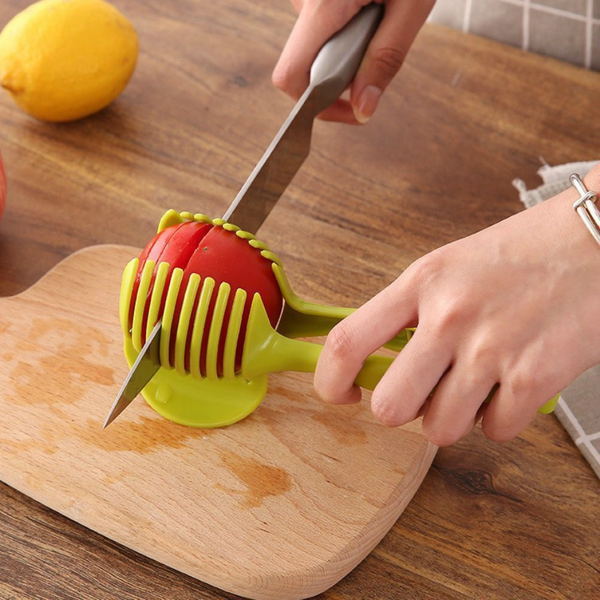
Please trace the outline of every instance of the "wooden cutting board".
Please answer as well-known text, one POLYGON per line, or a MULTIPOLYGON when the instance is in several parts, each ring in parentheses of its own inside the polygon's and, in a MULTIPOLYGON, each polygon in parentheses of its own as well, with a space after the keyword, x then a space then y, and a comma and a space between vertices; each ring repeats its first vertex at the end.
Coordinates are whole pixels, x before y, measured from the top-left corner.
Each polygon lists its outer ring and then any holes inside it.
POLYGON ((202 430, 180 426, 160 417, 140 398, 106 431, 101 425, 127 372, 117 311, 121 272, 127 261, 139 253, 134 247, 96 246, 71 255, 24 294, 0 300, 0 414, 0 479, 60 513, 132 549, 215 586, 249 598, 280 600, 311 597, 330 587, 358 564, 390 529, 420 485, 437 450, 422 437, 419 423, 400 429, 384 428, 371 415, 368 405, 332 408, 315 399, 309 374, 271 375, 269 393, 259 408, 246 420, 225 429, 202 430))

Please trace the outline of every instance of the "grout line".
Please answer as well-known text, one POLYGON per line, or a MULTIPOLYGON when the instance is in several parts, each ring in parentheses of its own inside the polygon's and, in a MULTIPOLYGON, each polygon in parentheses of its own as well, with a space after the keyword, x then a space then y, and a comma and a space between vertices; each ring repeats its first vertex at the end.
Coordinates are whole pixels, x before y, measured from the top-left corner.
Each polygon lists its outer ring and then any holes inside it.
POLYGON ((472 11, 472 0, 466 0, 464 17, 463 20, 463 33, 469 33, 471 15, 472 11))
POLYGON ((577 431, 580 437, 586 437, 585 431, 584 431, 579 422, 575 417, 573 413, 568 406, 562 397, 560 395, 558 403, 565 413, 577 431))
POLYGON ((576 445, 584 445, 588 450, 594 459, 600 464, 600 452, 591 444, 590 436, 586 435, 581 425, 561 395, 558 402, 559 405, 579 435, 578 439, 574 439, 576 445))
MULTIPOLYGON (((499 0, 504 3, 523 8, 528 5, 531 11, 532 10, 566 18, 569 19, 587 23, 589 20, 594 25, 600 25, 600 19, 593 17, 593 11, 589 14, 591 9, 587 9, 586 14, 581 14, 575 13, 545 5, 529 0, 499 0)), ((594 0, 588 0, 588 3, 593 6, 594 0)))
POLYGON ((522 25, 523 29, 522 38, 522 49, 528 52, 530 43, 530 0, 525 0, 523 8, 523 21, 522 25))
MULTIPOLYGON (((586 22, 589 18, 593 22, 591 23, 600 24, 600 19, 595 19, 591 16, 574 13, 564 10, 554 8, 550 6, 539 4, 535 2, 530 2, 532 9, 542 12, 545 12, 556 16, 560 16, 571 19, 586 22)), ((590 4, 593 4, 593 0, 590 0, 590 4)))
POLYGON ((587 0, 587 17, 585 25, 585 46, 584 67, 590 70, 592 62, 592 40, 593 32, 592 28, 593 20, 593 0, 587 0))
MULTIPOLYGON (((584 51, 583 61, 579 60, 579 65, 591 70, 594 57, 594 26, 600 26, 600 18, 594 18, 594 6, 595 0, 586 0, 584 15, 539 3, 541 0, 496 0, 504 4, 518 7, 523 10, 522 21, 522 38, 521 49, 529 52, 531 45, 531 25, 533 12, 543 13, 582 23, 584 27, 584 51)), ((475 2, 484 0, 465 0, 462 22, 462 30, 465 34, 471 32, 475 2)))
POLYGON ((586 436, 589 441, 593 441, 597 439, 600 439, 600 432, 596 432, 598 433, 591 434, 586 436))

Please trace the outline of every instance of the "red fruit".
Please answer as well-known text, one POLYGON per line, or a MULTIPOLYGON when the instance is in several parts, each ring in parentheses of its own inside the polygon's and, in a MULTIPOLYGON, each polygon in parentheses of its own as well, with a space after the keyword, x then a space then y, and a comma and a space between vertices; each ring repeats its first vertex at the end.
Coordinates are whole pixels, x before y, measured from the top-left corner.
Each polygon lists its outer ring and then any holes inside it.
MULTIPOLYGON (((225 282, 232 286, 224 318, 218 356, 218 374, 222 375, 222 362, 225 338, 234 296, 237 289, 242 288, 247 292, 247 300, 243 314, 236 356, 236 370, 240 368, 243 345, 251 301, 255 293, 260 293, 272 326, 276 326, 283 306, 283 301, 279 286, 272 270, 272 262, 262 256, 260 250, 251 246, 248 241, 221 227, 199 222, 186 222, 166 228, 148 244, 140 256, 130 307, 130 326, 132 320, 141 274, 147 260, 154 260, 156 265, 145 305, 144 323, 146 322, 154 280, 159 264, 167 262, 170 266, 159 316, 162 317, 167 290, 174 268, 185 270, 177 301, 172 327, 170 350, 170 362, 174 364, 175 337, 184 295, 190 276, 194 273, 201 275, 201 281, 208 277, 214 278, 216 285, 208 311, 201 350, 200 371, 206 375, 206 346, 218 288, 221 283, 225 282)), ((190 326, 186 348, 185 365, 188 371, 192 330, 190 326)), ((197 296, 192 315, 196 312, 198 301, 197 296)), ((146 331, 142 331, 142 344, 145 340, 146 331)))
MULTIPOLYGON (((167 228, 160 232, 146 247, 140 256, 134 286, 130 308, 130 323, 132 322, 135 303, 139 286, 139 283, 146 261, 151 260, 155 261, 155 267, 146 299, 145 310, 142 325, 142 345, 145 341, 147 333, 145 329, 152 292, 158 267, 163 262, 168 263, 170 267, 166 280, 159 315, 163 313, 169 284, 174 269, 178 268, 185 269, 190 258, 202 239, 213 226, 209 224, 200 222, 185 222, 167 228)), ((175 315, 173 326, 176 328, 178 321, 178 315, 175 315)))
POLYGON ((213 228, 212 224, 201 222, 185 222, 179 226, 171 238, 169 239, 160 256, 157 263, 168 262, 172 269, 178 268, 185 269, 190 259, 196 250, 201 241, 209 232, 213 228))
MULTIPOLYGON (((175 232, 182 224, 174 225, 165 229, 159 233, 149 242, 140 255, 138 262, 138 267, 134 281, 129 313, 129 330, 132 326, 134 309, 142 273, 145 265, 148 260, 158 261, 167 243, 175 232)), ((156 267, 152 277, 150 288, 153 288, 156 271, 156 267)), ((143 340, 145 340, 145 330, 143 333, 143 340)))
MULTIPOLYGON (((180 294, 178 299, 181 304, 187 282, 192 273, 198 273, 203 278, 210 277, 215 280, 215 288, 208 311, 201 352, 200 371, 206 375, 206 351, 209 328, 216 300, 218 286, 225 281, 231 288, 224 317, 217 364, 217 372, 222 375, 222 360, 224 349, 225 337, 236 290, 240 288, 248 292, 242 319, 236 354, 236 370, 240 369, 245 332, 252 299, 255 293, 260 294, 272 327, 276 326, 283 307, 283 300, 279 286, 272 270, 272 262, 262 256, 260 250, 251 246, 248 241, 221 227, 214 227, 206 236, 191 258, 185 271, 180 294)), ((189 369, 189 345, 191 332, 189 332, 186 350, 186 368, 189 369)), ((195 314, 198 302, 198 297, 191 313, 195 314)))

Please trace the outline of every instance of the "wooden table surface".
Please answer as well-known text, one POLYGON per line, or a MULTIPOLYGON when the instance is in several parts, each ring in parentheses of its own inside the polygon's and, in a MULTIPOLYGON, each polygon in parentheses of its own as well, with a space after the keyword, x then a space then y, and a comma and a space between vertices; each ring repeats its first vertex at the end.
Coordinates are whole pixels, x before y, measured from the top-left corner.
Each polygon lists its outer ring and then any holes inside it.
MULTIPOLYGON (((369 126, 357 128, 317 122, 311 156, 261 231, 261 236, 281 257, 299 295, 344 306, 363 303, 421 255, 445 243, 481 229, 522 209, 511 181, 516 176, 535 186, 541 156, 551 164, 598 158, 596 118, 600 75, 442 28, 427 26, 369 126)), ((0 97, 0 138, 9 184, 8 207, 0 225, 0 295, 19 293, 74 250, 97 243, 146 244, 166 208, 221 215, 291 108, 291 101, 272 87, 269 76, 294 21, 293 9, 283 0, 209 2, 205 0, 114 0, 136 27, 142 43, 139 64, 128 89, 113 105, 93 118, 59 126, 37 122, 20 112, 6 94, 0 97)), ((555 417, 540 417, 516 440, 502 445, 488 441, 479 429, 451 448, 440 449, 429 475, 400 519, 372 554, 342 581, 320 597, 328 599, 463 598, 593 598, 600 587, 599 482, 555 417)), ((228 594, 148 560, 74 523, 0 483, 0 599, 234 598, 228 594)), ((0 26, 28 4, 29 0, 7 0, 0 5, 0 26)))

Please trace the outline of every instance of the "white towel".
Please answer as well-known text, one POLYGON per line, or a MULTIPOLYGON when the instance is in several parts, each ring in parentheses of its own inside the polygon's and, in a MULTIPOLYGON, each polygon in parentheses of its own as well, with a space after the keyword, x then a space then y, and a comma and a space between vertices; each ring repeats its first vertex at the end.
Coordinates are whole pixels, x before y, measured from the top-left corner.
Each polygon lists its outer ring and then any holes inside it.
POLYGON ((521 200, 527 209, 528 208, 552 197, 568 188, 571 184, 569 180, 570 174, 577 173, 583 178, 599 161, 574 162, 552 167, 546 163, 536 172, 542 177, 543 184, 535 189, 527 190, 525 182, 520 179, 513 180, 513 185, 518 189, 521 200))

